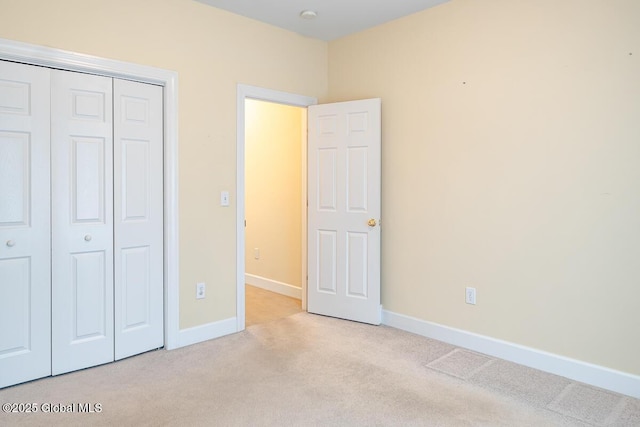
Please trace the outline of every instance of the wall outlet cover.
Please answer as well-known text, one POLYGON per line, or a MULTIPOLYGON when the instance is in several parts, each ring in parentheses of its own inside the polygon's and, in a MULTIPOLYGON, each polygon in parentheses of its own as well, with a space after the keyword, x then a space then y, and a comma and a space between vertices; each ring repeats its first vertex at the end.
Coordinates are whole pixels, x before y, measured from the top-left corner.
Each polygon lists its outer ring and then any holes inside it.
POLYGON ((202 282, 196 284, 196 299, 201 299, 205 298, 206 285, 202 282))
POLYGON ((472 287, 466 287, 465 292, 465 303, 475 305, 476 303, 476 289, 472 287))

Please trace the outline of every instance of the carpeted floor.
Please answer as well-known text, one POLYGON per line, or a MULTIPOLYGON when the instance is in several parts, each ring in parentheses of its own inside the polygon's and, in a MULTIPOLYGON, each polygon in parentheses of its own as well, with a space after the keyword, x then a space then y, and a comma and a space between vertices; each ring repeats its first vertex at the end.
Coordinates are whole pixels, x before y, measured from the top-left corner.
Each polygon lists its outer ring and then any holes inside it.
POLYGON ((384 326, 371 326, 301 312, 288 317, 252 326, 243 332, 172 351, 159 350, 102 366, 0 390, 0 403, 34 402, 39 411, 34 414, 0 413, 0 425, 128 426, 197 425, 228 426, 603 426, 640 426, 640 401, 384 326), (42 413, 43 404, 58 404, 73 409, 73 413, 42 413), (79 413, 79 404, 100 404, 101 412, 79 413))

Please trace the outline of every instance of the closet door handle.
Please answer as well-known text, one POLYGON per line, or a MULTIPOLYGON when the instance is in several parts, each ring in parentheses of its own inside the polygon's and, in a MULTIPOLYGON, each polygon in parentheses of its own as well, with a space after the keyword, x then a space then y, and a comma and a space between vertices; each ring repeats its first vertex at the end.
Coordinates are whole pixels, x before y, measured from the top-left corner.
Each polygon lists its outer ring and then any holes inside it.
POLYGON ((13 247, 15 245, 15 241, 11 240, 9 240, 6 242, 6 246, 9 247, 13 247))
POLYGON ((89 234, 88 234, 84 236, 84 240, 88 242, 92 240, 92 236, 89 234))

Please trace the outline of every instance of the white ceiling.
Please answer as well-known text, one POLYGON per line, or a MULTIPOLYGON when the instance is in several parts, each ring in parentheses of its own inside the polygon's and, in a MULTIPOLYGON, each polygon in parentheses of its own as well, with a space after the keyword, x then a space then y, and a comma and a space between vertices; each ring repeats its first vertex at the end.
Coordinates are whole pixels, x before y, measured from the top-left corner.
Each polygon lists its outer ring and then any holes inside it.
POLYGON ((289 30, 310 37, 327 41, 342 37, 434 6, 450 0, 195 0, 202 3, 289 30), (312 10, 317 12, 317 17, 312 20, 301 19, 300 14, 304 10, 312 10))

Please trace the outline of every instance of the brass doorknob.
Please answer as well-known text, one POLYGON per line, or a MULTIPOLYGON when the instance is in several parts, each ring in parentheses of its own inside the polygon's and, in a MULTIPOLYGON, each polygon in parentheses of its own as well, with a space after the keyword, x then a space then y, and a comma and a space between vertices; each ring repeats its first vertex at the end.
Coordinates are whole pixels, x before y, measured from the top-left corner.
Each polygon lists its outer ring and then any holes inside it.
POLYGON ((368 226, 371 227, 375 227, 377 223, 375 219, 369 219, 368 222, 368 226))

